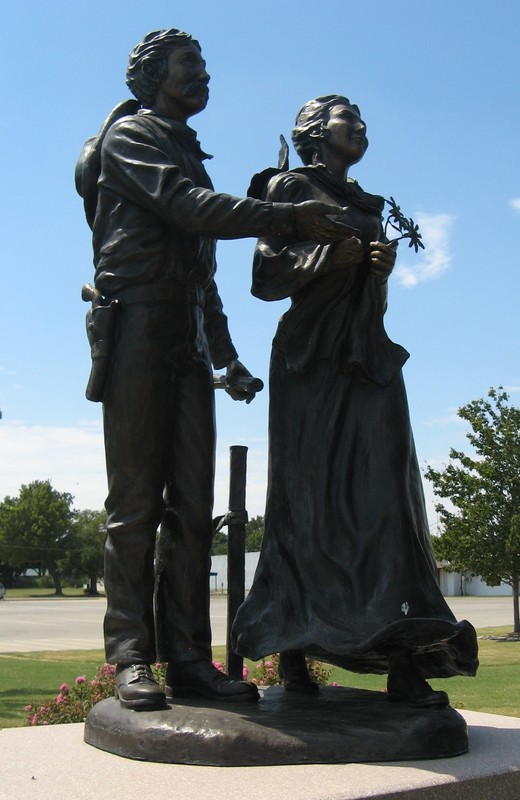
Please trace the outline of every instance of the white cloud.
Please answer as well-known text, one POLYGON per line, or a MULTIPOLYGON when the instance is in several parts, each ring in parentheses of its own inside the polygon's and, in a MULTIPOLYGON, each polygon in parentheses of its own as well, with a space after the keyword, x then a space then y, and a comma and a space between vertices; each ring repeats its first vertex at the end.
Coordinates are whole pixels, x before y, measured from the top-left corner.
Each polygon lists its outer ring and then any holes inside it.
MULTIPOLYGON (((102 509, 107 491, 102 426, 97 422, 80 424, 76 427, 60 427, 30 426, 17 422, 2 420, 0 424, 0 503, 6 495, 17 496, 22 485, 37 480, 50 480, 54 489, 72 494, 74 498, 73 507, 79 509, 89 508, 102 509)), ((265 439, 259 438, 249 443, 247 470, 246 505, 250 517, 264 514, 267 473, 267 443, 265 439)), ((215 516, 227 512, 229 497, 229 443, 219 440, 217 448, 215 492, 215 516)))
POLYGON ((509 201, 509 205, 516 211, 520 214, 520 198, 514 198, 509 201))
POLYGON ((20 486, 36 480, 50 480, 56 490, 72 494, 75 508, 86 508, 101 509, 106 495, 106 479, 104 469, 104 456, 102 431, 100 423, 87 423, 74 427, 29 426, 22 423, 1 421, 0 426, 0 501, 7 495, 18 496, 20 486))
POLYGON ((458 415, 458 408, 450 408, 445 411, 445 413, 439 416, 431 418, 423 422, 424 425, 428 427, 451 425, 455 424, 458 425, 466 424, 458 415))
MULTIPOLYGON (((423 239, 425 249, 419 251, 414 262, 409 265, 399 263, 394 272, 395 277, 403 286, 410 288, 420 283, 438 278, 448 270, 451 262, 450 243, 450 231, 453 220, 452 216, 445 214, 433 214, 417 213, 416 217, 423 239)), ((406 246, 406 239, 400 245, 400 256, 406 246)))

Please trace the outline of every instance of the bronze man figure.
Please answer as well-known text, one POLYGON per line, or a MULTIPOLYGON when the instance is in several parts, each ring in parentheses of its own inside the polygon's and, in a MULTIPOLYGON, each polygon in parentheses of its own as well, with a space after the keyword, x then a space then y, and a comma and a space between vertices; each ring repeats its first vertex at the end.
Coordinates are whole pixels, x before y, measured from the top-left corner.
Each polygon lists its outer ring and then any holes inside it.
POLYGON ((231 679, 212 666, 209 608, 209 576, 212 517, 215 435, 212 367, 225 368, 234 399, 246 399, 238 380, 249 374, 237 358, 215 283, 215 239, 299 232, 326 241, 340 237, 341 224, 326 217, 339 208, 321 202, 276 204, 215 193, 202 163, 206 157, 186 120, 206 108, 209 78, 199 44, 188 34, 173 29, 152 32, 131 52, 126 81, 138 102, 128 101, 108 119, 97 138, 86 143, 75 176, 93 232, 95 287, 101 308, 117 309, 105 388, 102 392, 108 489, 105 581, 108 603, 104 629, 107 661, 117 664, 116 679, 119 702, 130 708, 162 708, 166 701, 148 666, 157 659, 168 662, 167 689, 173 696, 196 694, 219 700, 255 700, 256 687, 231 679), (157 527, 161 526, 157 553, 155 547, 157 527))

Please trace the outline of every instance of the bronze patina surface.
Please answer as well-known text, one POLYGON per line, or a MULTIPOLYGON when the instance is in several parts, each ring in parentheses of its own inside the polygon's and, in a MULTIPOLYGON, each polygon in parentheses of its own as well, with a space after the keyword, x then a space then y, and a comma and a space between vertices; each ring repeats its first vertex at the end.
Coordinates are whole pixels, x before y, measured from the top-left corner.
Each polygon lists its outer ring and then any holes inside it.
POLYGON ((232 766, 259 766, 287 764, 372 762, 438 758, 460 755, 468 751, 466 722, 452 707, 416 710, 402 703, 390 703, 385 693, 334 687, 321 687, 317 695, 303 696, 287 692, 281 687, 271 687, 263 691, 258 703, 230 705, 179 700, 166 711, 137 712, 122 708, 114 699, 104 700, 92 709, 85 725, 85 741, 101 749, 132 759, 199 765, 232 766))

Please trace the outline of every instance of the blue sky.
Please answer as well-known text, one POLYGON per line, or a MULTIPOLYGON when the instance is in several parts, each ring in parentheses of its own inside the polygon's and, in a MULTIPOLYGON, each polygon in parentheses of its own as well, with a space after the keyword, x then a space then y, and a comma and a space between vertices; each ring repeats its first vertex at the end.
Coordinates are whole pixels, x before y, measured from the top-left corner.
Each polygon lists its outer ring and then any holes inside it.
MULTIPOLYGON (((21 2, 3 11, 3 99, 0 126, 4 196, 1 219, 2 307, 0 318, 0 498, 17 493, 22 482, 50 478, 56 489, 73 493, 76 508, 101 508, 106 493, 100 407, 83 398, 89 364, 80 287, 93 276, 90 236, 74 186, 74 166, 84 140, 95 133, 110 110, 128 95, 124 79, 128 52, 150 30, 174 26, 188 31, 200 40, 211 76, 209 108, 191 120, 205 150, 215 155, 208 168, 217 190, 243 195, 253 173, 276 163, 279 133, 289 137, 295 114, 305 101, 320 94, 343 93, 359 105, 368 128, 369 150, 351 173, 367 191, 395 197, 405 213, 420 221, 427 249, 418 255, 402 245, 390 287, 386 325, 389 335, 412 353, 404 371, 420 464, 446 462, 450 446, 466 448, 465 427, 455 414, 458 406, 484 395, 490 386, 504 385, 517 404, 520 390, 518 289, 520 208, 519 158, 520 125, 518 35, 520 28, 520 5, 514 0, 408 0, 357 2, 334 0, 321 3, 264 0, 261 5, 229 0, 193 0, 189 3, 89 0, 88 4, 21 2)), ((239 356, 253 373, 267 379, 271 338, 286 303, 265 304, 249 295, 252 240, 220 243, 218 282, 239 356)), ((267 441, 267 391, 247 407, 218 392, 218 461, 216 513, 227 508, 228 445, 245 443, 249 448, 248 508, 252 516, 263 512, 267 441)), ((430 490, 426 487, 430 522, 436 522, 430 490)))

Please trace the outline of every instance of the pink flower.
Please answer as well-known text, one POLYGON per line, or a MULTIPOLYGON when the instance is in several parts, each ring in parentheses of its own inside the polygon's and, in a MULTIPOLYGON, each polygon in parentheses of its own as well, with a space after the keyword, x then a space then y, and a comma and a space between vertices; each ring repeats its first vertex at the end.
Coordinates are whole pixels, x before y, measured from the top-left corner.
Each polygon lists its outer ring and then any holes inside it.
POLYGON ((31 719, 30 722, 31 725, 36 725, 37 721, 37 716, 38 715, 34 714, 31 719))
POLYGON ((75 683, 79 685, 85 683, 86 681, 86 676, 77 676, 75 679, 75 683))
POLYGON ((263 662, 259 662, 256 666, 256 669, 262 669, 264 665, 263 662))
POLYGON ((247 679, 249 672, 249 668, 245 665, 244 664, 242 672, 242 676, 244 680, 247 679))
POLYGON ((258 682, 257 678, 253 677, 251 682, 254 684, 257 684, 258 682))
POLYGON ((331 685, 331 686, 335 686, 336 687, 340 685, 336 682, 332 682, 331 685))
POLYGON ((61 704, 63 700, 63 696, 61 694, 57 696, 55 700, 57 706, 61 704))
POLYGON ((224 670, 223 669, 223 665, 222 662, 214 661, 213 662, 213 666, 220 671, 224 670))
POLYGON ((68 693, 69 689, 69 687, 67 683, 63 683, 60 687, 60 691, 63 695, 64 694, 68 693))
POLYGON ((273 666, 273 662, 269 660, 267 662, 266 660, 264 666, 268 668, 274 667, 273 666))
POLYGON ((32 705, 26 705, 24 709, 27 713, 28 712, 32 711, 32 705))

